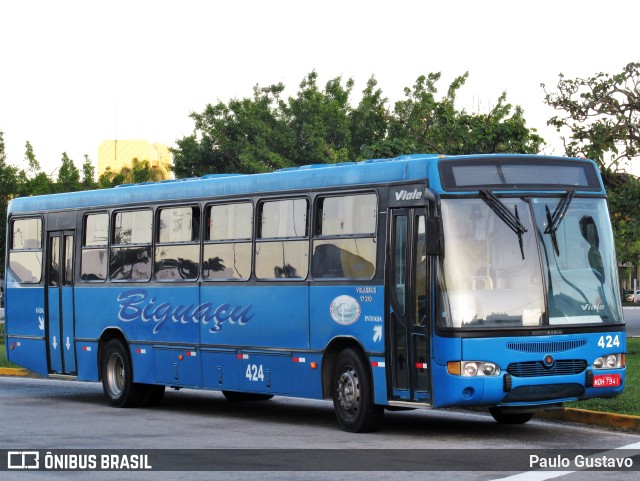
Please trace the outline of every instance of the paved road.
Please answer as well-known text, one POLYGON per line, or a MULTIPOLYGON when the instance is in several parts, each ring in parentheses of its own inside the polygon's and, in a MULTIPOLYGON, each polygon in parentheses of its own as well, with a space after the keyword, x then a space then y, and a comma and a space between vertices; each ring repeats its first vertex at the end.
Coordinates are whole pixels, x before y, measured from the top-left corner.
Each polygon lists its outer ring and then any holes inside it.
MULTIPOLYGON (((75 479, 103 480, 140 479, 243 479, 294 480, 300 479, 399 480, 408 481, 432 477, 443 480, 481 480, 498 479, 517 474, 522 471, 491 471, 493 464, 486 461, 488 453, 498 452, 508 460, 519 448, 533 453, 543 449, 559 450, 567 448, 594 449, 600 452, 633 444, 640 453, 640 435, 541 420, 534 420, 523 426, 500 426, 484 413, 457 411, 418 411, 386 413, 380 432, 368 434, 351 434, 338 430, 330 402, 275 398, 268 402, 231 404, 217 393, 187 390, 168 392, 164 404, 154 409, 115 409, 105 405, 100 384, 38 379, 0 377, 0 450, 30 449, 45 450, 70 449, 181 449, 183 454, 198 449, 211 449, 210 456, 220 456, 220 449, 243 449, 247 469, 267 469, 260 472, 226 472, 177 474, 164 472, 140 473, 76 473, 75 479), (327 467, 344 459, 344 452, 356 457, 373 453, 382 460, 391 450, 439 449, 444 468, 464 470, 460 473, 445 471, 434 473, 410 472, 286 472, 269 470, 286 469, 286 462, 258 449, 308 449, 311 460, 326 455, 325 449, 333 449, 336 455, 327 459, 327 467)), ((570 473, 558 478, 564 481, 600 480, 606 475, 610 479, 638 479, 636 473, 570 473)), ((3 472, 0 476, 3 480, 69 479, 70 473, 27 473, 3 472)), ((549 475, 534 472, 528 480, 547 479, 549 475)))

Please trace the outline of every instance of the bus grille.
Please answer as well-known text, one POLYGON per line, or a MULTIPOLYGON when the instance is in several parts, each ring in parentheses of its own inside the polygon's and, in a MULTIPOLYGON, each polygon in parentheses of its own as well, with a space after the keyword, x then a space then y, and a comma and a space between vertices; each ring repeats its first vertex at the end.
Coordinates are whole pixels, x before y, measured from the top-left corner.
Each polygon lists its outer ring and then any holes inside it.
POLYGON ((548 376, 567 375, 578 374, 582 372, 586 369, 587 365, 586 361, 582 360, 557 360, 552 367, 547 367, 540 361, 513 363, 508 366, 507 372, 515 377, 529 377, 548 376))
POLYGON ((532 353, 539 353, 562 352, 580 348, 587 344, 587 339, 575 339, 575 340, 536 342, 511 342, 507 343, 507 349, 521 352, 532 353))
POLYGON ((516 388, 507 394, 503 400, 504 403, 513 402, 530 402, 576 398, 583 396, 585 392, 584 387, 579 384, 552 384, 546 385, 521 386, 516 388))

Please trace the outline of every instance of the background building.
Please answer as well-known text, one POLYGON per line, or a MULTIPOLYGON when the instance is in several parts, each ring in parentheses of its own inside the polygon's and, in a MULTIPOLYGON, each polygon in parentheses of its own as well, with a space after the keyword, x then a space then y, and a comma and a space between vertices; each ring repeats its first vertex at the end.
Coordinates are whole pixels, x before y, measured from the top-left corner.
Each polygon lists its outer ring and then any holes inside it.
POLYGON ((98 177, 103 174, 108 166, 112 172, 117 172, 125 166, 130 167, 134 158, 143 161, 148 160, 153 169, 157 169, 160 172, 162 179, 169 179, 171 175, 170 167, 171 163, 171 155, 169 149, 166 145, 157 143, 152 144, 145 140, 106 140, 99 145, 98 152, 98 177))

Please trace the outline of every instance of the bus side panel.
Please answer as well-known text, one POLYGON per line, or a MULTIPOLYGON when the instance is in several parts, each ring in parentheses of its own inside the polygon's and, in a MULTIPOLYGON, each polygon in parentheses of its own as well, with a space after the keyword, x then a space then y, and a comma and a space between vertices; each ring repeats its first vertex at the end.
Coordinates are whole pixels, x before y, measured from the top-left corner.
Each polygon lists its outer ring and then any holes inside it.
POLYGON ((133 368, 134 377, 134 381, 139 383, 152 384, 156 383, 155 350, 147 344, 138 344, 132 343, 130 346, 130 350, 133 368))
POLYGON ((293 394, 293 351, 309 348, 309 288, 305 285, 288 285, 282 282, 277 286, 268 285, 262 286, 243 285, 237 283, 224 285, 204 283, 201 292, 202 312, 200 326, 201 342, 204 347, 229 347, 238 349, 235 362, 236 368, 236 379, 229 373, 229 357, 211 356, 203 357, 203 371, 207 373, 205 379, 207 386, 227 389, 269 394, 293 394), (275 347, 278 351, 263 351, 275 347))
POLYGON ((297 353, 293 352, 293 395, 299 397, 313 399, 323 399, 323 394, 321 373, 322 375, 322 355, 310 353, 297 353))
POLYGON ((237 366, 237 354, 235 349, 214 349, 204 348, 201 350, 203 385, 205 388, 230 390, 234 391, 239 390, 237 366))
POLYGON ((311 302, 310 306, 312 350, 324 350, 332 339, 338 337, 350 337, 355 339, 364 349, 368 353, 383 353, 385 344, 383 323, 384 317, 384 290, 382 286, 320 286, 316 285, 311 288, 311 302))
POLYGON ((283 283, 278 286, 251 286, 238 283, 234 285, 219 285, 208 283, 203 285, 201 292, 201 343, 205 346, 225 346, 257 348, 277 348, 289 351, 309 348, 309 288, 305 286, 294 286, 283 283))
POLYGON ((19 283, 8 280, 5 301, 5 330, 7 350, 7 359, 11 362, 42 375, 48 375, 47 344, 45 337, 44 287, 21 287, 19 283))
POLYGON ((390 369, 390 366, 385 366, 385 357, 371 357, 372 373, 374 388, 374 403, 379 404, 386 405, 388 400, 387 397, 386 369, 390 369))
POLYGON ((45 312, 44 287, 22 287, 17 283, 8 283, 5 307, 6 336, 19 336, 42 337, 44 340, 45 332, 45 312))
POLYGON ((7 340, 7 356, 9 361, 44 376, 48 376, 47 352, 47 348, 45 340, 28 339, 20 338, 11 338, 7 340))
POLYGON ((201 361, 197 349, 193 347, 171 347, 157 346, 153 348, 156 365, 156 373, 155 382, 159 384, 175 386, 202 387, 201 361))
POLYGON ((454 338, 440 337, 434 334, 432 337, 431 350, 432 355, 431 372, 432 377, 431 381, 432 385, 432 404, 434 408, 451 406, 469 404, 473 404, 473 402, 468 400, 468 394, 473 393, 482 392, 483 384, 481 381, 470 384, 469 378, 465 378, 450 375, 447 370, 447 363, 450 361, 457 361, 462 359, 462 343, 460 338, 454 338))
POLYGON ((76 347, 77 375, 79 381, 99 381, 98 366, 98 342, 92 341, 76 341, 76 347))

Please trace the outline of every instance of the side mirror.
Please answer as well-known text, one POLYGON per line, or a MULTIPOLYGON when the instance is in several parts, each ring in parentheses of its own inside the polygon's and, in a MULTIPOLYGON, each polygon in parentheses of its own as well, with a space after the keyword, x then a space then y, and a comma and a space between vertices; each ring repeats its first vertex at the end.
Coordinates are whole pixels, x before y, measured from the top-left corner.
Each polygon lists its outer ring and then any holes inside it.
POLYGON ((426 237, 425 250, 427 255, 434 256, 441 255, 442 251, 442 238, 441 240, 442 233, 439 220, 437 217, 428 217, 426 220, 426 237))

